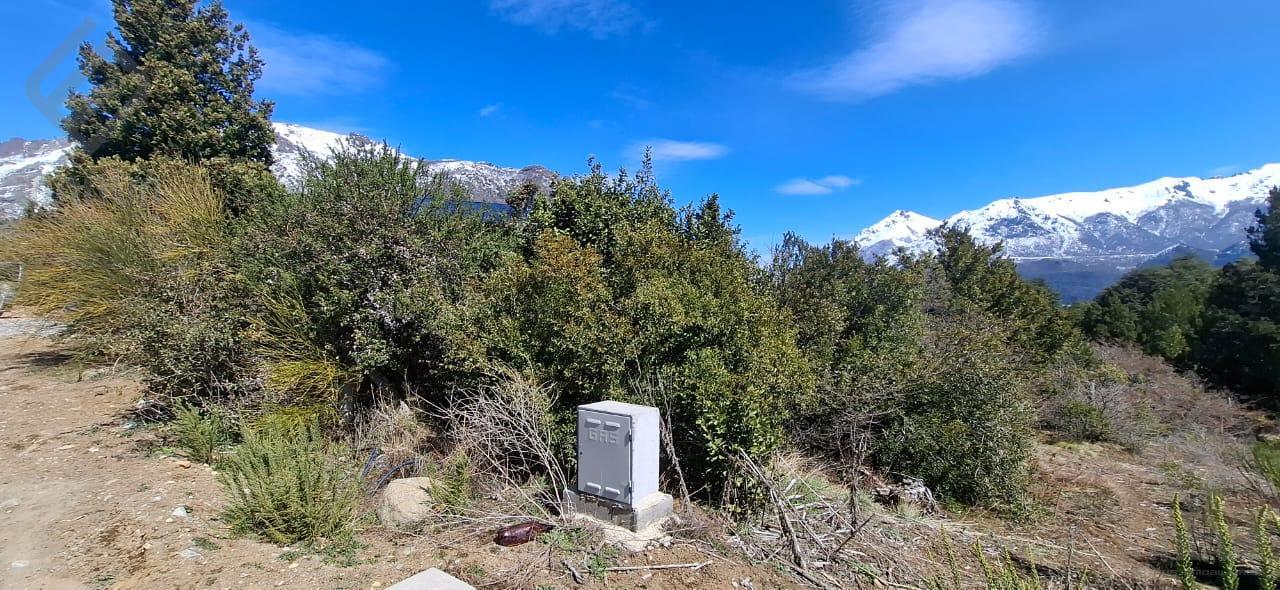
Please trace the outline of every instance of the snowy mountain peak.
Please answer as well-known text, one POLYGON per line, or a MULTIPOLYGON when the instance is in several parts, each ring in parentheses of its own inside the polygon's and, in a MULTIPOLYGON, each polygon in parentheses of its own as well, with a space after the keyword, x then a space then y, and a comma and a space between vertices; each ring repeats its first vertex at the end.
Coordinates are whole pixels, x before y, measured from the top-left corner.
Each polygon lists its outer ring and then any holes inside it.
MULTIPOLYGON (((951 225, 966 227, 981 243, 1003 242, 1005 253, 1019 263, 1027 275, 1029 267, 1054 268, 1053 273, 1073 273, 1073 285, 1087 285, 1068 295, 1069 299, 1089 296, 1097 281, 1080 279, 1083 274, 1101 272, 1099 281, 1110 281, 1129 269, 1177 250, 1197 252, 1221 263, 1243 251, 1239 246, 1245 239, 1245 230, 1253 221, 1253 212, 1264 203, 1269 189, 1280 184, 1280 164, 1271 164, 1227 177, 1166 177, 1130 187, 1025 198, 1017 197, 996 200, 981 208, 957 213, 945 219, 951 225)), ((933 248, 925 233, 935 225, 914 217, 908 212, 897 211, 854 237, 868 257, 888 255, 900 247, 913 253, 933 248)), ((1039 275, 1053 284, 1055 279, 1046 272, 1039 275)))
MULTIPOLYGON (((51 194, 45 183, 46 177, 59 167, 67 164, 73 145, 67 140, 30 140, 15 138, 0 143, 0 220, 21 216, 28 208, 48 205, 51 194)), ((554 180, 555 174, 541 166, 527 166, 523 168, 502 167, 490 163, 461 160, 424 161, 427 172, 446 174, 463 188, 473 200, 487 202, 502 202, 510 191, 523 183, 530 182, 546 187, 554 180)), ((285 182, 296 179, 301 169, 302 154, 307 151, 323 158, 344 141, 371 142, 369 138, 356 134, 345 135, 295 124, 272 123, 277 139, 272 151, 276 162, 272 170, 285 182)))
POLYGON ((867 257, 871 258, 890 255, 898 246, 910 244, 923 244, 927 242, 926 234, 941 224, 941 221, 910 211, 900 209, 895 211, 879 222, 859 232, 853 239, 867 257))

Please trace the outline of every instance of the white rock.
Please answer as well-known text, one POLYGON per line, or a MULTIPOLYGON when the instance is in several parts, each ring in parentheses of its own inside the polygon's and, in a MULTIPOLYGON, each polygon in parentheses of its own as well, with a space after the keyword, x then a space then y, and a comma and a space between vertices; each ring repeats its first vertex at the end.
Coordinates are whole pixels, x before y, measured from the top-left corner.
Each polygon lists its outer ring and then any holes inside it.
POLYGON ((391 481, 382 492, 377 511, 380 522, 385 526, 396 529, 407 529, 420 525, 434 514, 432 507, 433 500, 430 494, 431 479, 423 477, 397 479, 391 481))
POLYGON ((188 518, 190 515, 188 511, 185 506, 177 506, 171 513, 172 517, 184 518, 188 518))

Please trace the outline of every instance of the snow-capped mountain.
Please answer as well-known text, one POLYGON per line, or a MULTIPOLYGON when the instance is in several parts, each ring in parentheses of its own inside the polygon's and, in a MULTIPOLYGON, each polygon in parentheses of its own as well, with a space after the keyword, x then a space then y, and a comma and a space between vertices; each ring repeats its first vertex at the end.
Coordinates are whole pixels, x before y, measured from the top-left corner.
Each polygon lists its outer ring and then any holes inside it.
MULTIPOLYGON (((1163 178, 1136 186, 1092 192, 1075 192, 1041 197, 1000 199, 976 210, 962 211, 944 220, 949 224, 967 227, 976 238, 986 243, 1003 242, 1006 254, 1019 263, 1025 274, 1045 279, 1068 299, 1087 298, 1124 272, 1155 259, 1169 258, 1176 252, 1194 253, 1220 264, 1240 257, 1246 231, 1271 186, 1280 186, 1280 164, 1268 164, 1254 170, 1227 177, 1201 178, 1163 178), (1074 273, 1068 287, 1059 280, 1065 273, 1074 273), (1098 280, 1087 279, 1092 272, 1098 280)), ((917 253, 933 247, 925 232, 943 223, 911 212, 898 211, 853 237, 869 257, 889 254, 899 247, 917 253)))
MULTIPOLYGON (((15 138, 0 144, 0 219, 19 217, 27 208, 48 205, 50 193, 44 181, 48 174, 68 162, 73 145, 67 140, 27 140, 15 138)), ((483 202, 502 202, 509 191, 526 182, 532 182, 546 188, 555 177, 554 173, 542 166, 529 166, 522 168, 503 167, 485 162, 446 159, 424 161, 429 172, 446 174, 454 181, 460 184, 473 200, 483 202)), ((285 183, 296 179, 301 169, 302 154, 309 151, 323 157, 343 141, 368 142, 372 140, 360 135, 345 135, 288 123, 274 123, 276 142, 272 149, 276 161, 273 170, 285 183)))
POLYGON ((943 222, 914 212, 898 209, 882 220, 860 232, 854 239, 866 258, 889 256, 900 246, 910 246, 927 244, 926 233, 938 226, 943 222))

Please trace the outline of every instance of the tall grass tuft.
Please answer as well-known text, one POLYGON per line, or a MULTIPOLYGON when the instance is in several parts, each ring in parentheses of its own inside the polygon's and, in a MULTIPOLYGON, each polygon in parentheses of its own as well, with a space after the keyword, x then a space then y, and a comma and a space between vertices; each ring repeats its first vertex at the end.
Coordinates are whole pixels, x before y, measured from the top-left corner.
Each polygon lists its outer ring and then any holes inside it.
POLYGON ((1185 590, 1191 590, 1198 587, 1191 561, 1191 545, 1189 532, 1183 517, 1180 498, 1175 495, 1172 508, 1175 531, 1176 569, 1181 587, 1185 590))
POLYGON ((1280 564, 1277 560, 1272 546, 1270 528, 1276 519, 1276 515, 1269 507, 1264 506, 1258 510, 1255 518, 1254 535, 1258 553, 1260 567, 1259 584, 1259 590, 1275 590, 1277 577, 1280 572, 1280 564))
POLYGON ((163 173, 141 182, 125 164, 116 169, 104 168, 104 173, 95 179, 91 197, 65 196, 55 214, 41 214, 22 221, 0 246, 0 257, 23 261, 26 271, 20 302, 46 314, 54 314, 71 324, 77 334, 106 339, 128 328, 132 303, 162 278, 175 274, 200 272, 192 262, 215 249, 224 240, 225 224, 222 195, 213 187, 205 169, 179 163, 164 166, 163 173))
POLYGON ((1211 516, 1218 546, 1218 563, 1222 576, 1222 590, 1238 590, 1239 584, 1237 566, 1238 562, 1233 540, 1225 515, 1223 498, 1216 494, 1211 497, 1211 516))
POLYGON ((184 450, 188 458, 202 463, 213 464, 223 449, 232 442, 232 425, 228 417, 219 410, 202 411, 197 407, 185 402, 180 402, 174 408, 175 414, 172 426, 177 439, 178 446, 184 450))
POLYGON ((277 543, 349 543, 356 525, 361 492, 357 463, 346 446, 328 441, 315 423, 293 428, 283 426, 287 421, 265 421, 260 427, 244 429, 242 444, 220 464, 219 478, 231 499, 223 517, 235 533, 253 535, 277 543))

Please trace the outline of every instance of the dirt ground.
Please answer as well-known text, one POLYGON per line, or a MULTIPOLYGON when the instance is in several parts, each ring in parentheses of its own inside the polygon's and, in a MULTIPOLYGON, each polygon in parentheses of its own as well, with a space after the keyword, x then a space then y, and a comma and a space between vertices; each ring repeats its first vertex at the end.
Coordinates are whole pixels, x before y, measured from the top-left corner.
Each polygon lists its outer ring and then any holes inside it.
MULTIPOLYGON (((577 587, 558 555, 539 542, 506 549, 490 543, 493 527, 477 527, 473 535, 451 535, 447 541, 370 529, 361 534, 360 564, 344 568, 284 547, 231 537, 218 516, 224 496, 211 469, 167 454, 154 434, 129 418, 143 390, 135 379, 100 369, 82 372, 46 336, 50 326, 33 320, 0 316, 0 589, 156 588, 381 588, 431 567, 440 568, 479 587, 577 587)), ((745 565, 690 542, 677 541, 670 547, 620 558, 619 565, 713 562, 704 568, 609 573, 606 579, 586 578, 584 588, 726 588, 737 582, 744 588, 786 587, 793 583, 770 567, 745 565)))
MULTIPOLYGON (((564 562, 576 560, 580 570, 593 547, 566 554, 539 542, 505 549, 489 541, 500 522, 479 522, 438 534, 409 535, 371 527, 362 532, 358 565, 343 567, 291 548, 231 537, 219 517, 224 495, 211 468, 184 460, 166 447, 161 431, 137 422, 132 412, 144 392, 136 376, 101 367, 82 371, 48 335, 57 327, 36 320, 2 317, 0 329, 0 588, 383 588, 427 568, 438 567, 478 587, 523 588, 771 588, 800 586, 799 581, 777 563, 749 564, 723 532, 675 536, 669 546, 618 558, 616 565, 711 563, 703 568, 615 572, 574 583, 564 562)), ((920 515, 882 507, 844 553, 877 574, 838 583, 846 587, 914 587, 923 578, 940 573, 935 542, 942 527, 961 548, 978 541, 991 550, 1009 550, 1020 563, 1033 563, 1047 574, 1089 570, 1096 586, 1122 588, 1173 587, 1168 564, 1172 543, 1170 500, 1182 496, 1193 528, 1203 522, 1208 489, 1225 495, 1244 556, 1250 555, 1249 510, 1264 502, 1238 467, 1243 438, 1220 426, 1169 434, 1138 454, 1114 446, 1042 442, 1037 450, 1035 495, 1042 514, 1021 525, 978 513, 920 515)), ((1152 382, 1152 391, 1188 415, 1225 417, 1201 422, 1225 424, 1241 410, 1167 375, 1152 382)), ((966 558, 963 575, 979 587, 980 571, 966 558)))

